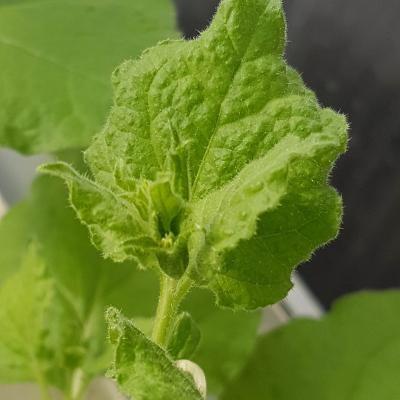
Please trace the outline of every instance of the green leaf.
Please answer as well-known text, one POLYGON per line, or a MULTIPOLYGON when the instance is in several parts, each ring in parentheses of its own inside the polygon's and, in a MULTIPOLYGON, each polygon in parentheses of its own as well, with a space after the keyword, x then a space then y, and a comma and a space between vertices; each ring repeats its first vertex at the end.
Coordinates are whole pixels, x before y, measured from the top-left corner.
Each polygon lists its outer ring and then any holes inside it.
POLYGON ((23 258, 21 268, 0 289, 0 382, 5 383, 10 383, 37 380, 42 384, 46 382, 46 376, 49 372, 49 358, 44 347, 44 342, 48 333, 45 328, 49 310, 54 294, 53 282, 47 275, 42 261, 39 256, 37 246, 32 242, 23 258))
POLYGON ((253 355, 241 374, 226 391, 222 399, 231 400, 326 400, 349 399, 355 400, 396 399, 400 398, 400 387, 398 383, 400 351, 400 324, 398 316, 400 305, 400 291, 388 291, 379 293, 368 292, 349 296, 338 302, 330 313, 320 321, 312 320, 297 320, 261 338, 253 355))
MULTIPOLYGON (((83 372, 85 382, 104 372, 109 365, 111 354, 106 339, 104 316, 105 308, 111 304, 123 310, 128 316, 140 319, 151 317, 155 308, 154 301, 158 293, 157 283, 146 275, 137 280, 137 273, 131 264, 114 264, 104 260, 90 243, 85 230, 74 217, 74 213, 67 205, 63 186, 49 178, 42 178, 35 182, 31 196, 26 201, 10 211, 0 222, 0 240, 2 247, 0 254, 0 282, 7 286, 10 279, 19 281, 15 274, 23 260, 30 242, 34 240, 41 249, 41 262, 45 264, 49 275, 54 283, 54 295, 51 310, 40 304, 47 318, 42 328, 51 334, 48 338, 41 338, 53 356, 50 361, 52 373, 48 380, 63 390, 67 389, 71 382, 73 372, 80 368, 83 372), (147 301, 136 302, 132 293, 142 299, 147 301)), ((19 363, 13 354, 7 361, 15 365, 15 375, 23 377, 23 363, 19 363)), ((29 309, 24 306, 24 296, 16 296, 14 300, 19 307, 29 309)), ((17 324, 23 323, 24 314, 14 316, 17 324)), ((0 379, 4 381, 8 375, 3 376, 0 369, 0 379)), ((0 342, 3 338, 3 330, 0 330, 0 342)), ((41 291, 38 282, 35 290, 41 291)))
MULTIPOLYGON (((308 259, 315 248, 335 237, 341 220, 342 203, 334 190, 325 184, 330 164, 335 157, 337 149, 341 147, 341 139, 334 127, 327 126, 325 132, 313 134, 302 140, 294 136, 286 136, 263 157, 250 163, 228 184, 206 196, 194 206, 188 224, 197 228, 189 240, 190 273, 196 281, 211 288, 216 294, 220 305, 231 307, 255 308, 265 304, 272 304, 285 297, 291 286, 290 277, 293 267, 308 259)), ((328 111, 327 120, 331 117, 328 111)))
POLYGON ((222 390, 241 370, 253 351, 257 338, 262 313, 259 311, 255 312, 233 311, 226 309, 222 309, 216 306, 214 296, 208 291, 200 289, 194 289, 183 304, 183 309, 187 310, 193 317, 201 332, 201 338, 199 346, 192 359, 204 370, 207 381, 208 393, 218 395, 222 390))
POLYGON ((0 87, 0 144, 27 153, 57 151, 68 148, 88 146, 92 136, 101 126, 103 117, 110 106, 111 88, 109 77, 114 67, 127 58, 138 55, 141 50, 167 37, 175 37, 172 5, 169 0, 132 1, 128 0, 61 0, 44 1, 20 0, 16 1, 1 1, 0 6, 0 87))
POLYGON ((175 359, 190 359, 198 348, 201 336, 201 332, 193 319, 189 313, 183 311, 177 318, 174 325, 171 339, 168 345, 168 353, 175 359))
MULTIPOLYGON (((159 268, 176 279, 186 272, 199 286, 207 287, 214 292, 220 305, 233 308, 254 309, 277 301, 286 295, 291 286, 290 277, 293 268, 310 257, 314 250, 336 236, 341 222, 341 199, 327 182, 334 161, 345 150, 347 141, 347 126, 345 118, 328 109, 322 109, 312 93, 304 86, 299 75, 284 61, 285 25, 281 2, 277 0, 223 0, 211 25, 198 39, 191 41, 166 41, 146 51, 139 60, 125 62, 114 73, 114 105, 103 131, 99 133, 85 154, 94 182, 118 196, 130 199, 131 204, 137 205, 135 188, 145 182, 150 188, 162 178, 169 182, 168 190, 158 191, 159 196, 150 199, 147 211, 157 219, 159 238, 154 248, 147 250, 157 257, 159 268)), ((89 226, 95 221, 101 226, 99 246, 106 255, 108 238, 114 228, 113 219, 100 210, 93 219, 83 220, 89 226)), ((117 227, 115 248, 124 248, 128 223, 117 227)), ((85 211, 86 198, 77 197, 71 201, 79 214, 85 211)), ((121 260, 132 257, 132 253, 124 249, 115 259, 121 260)), ((120 212, 130 221, 129 213, 120 208, 120 212)), ((98 210, 107 209, 105 202, 98 210)), ((133 239, 140 231, 131 232, 133 239)), ((73 185, 83 185, 77 179, 73 185)), ((70 180, 67 173, 63 179, 70 180)))
POLYGON ((107 311, 106 317, 109 327, 109 338, 115 349, 115 355, 113 367, 110 373, 117 382, 121 390, 126 394, 138 400, 174 400, 178 399, 201 400, 202 397, 196 388, 191 376, 178 369, 165 351, 154 343, 136 328, 131 321, 122 316, 120 312, 112 308, 107 311))
POLYGON ((155 248, 159 240, 156 220, 152 211, 148 205, 150 201, 148 190, 142 187, 137 188, 135 192, 130 194, 129 199, 124 193, 118 194, 114 193, 109 189, 94 182, 77 173, 72 167, 62 161, 52 164, 41 166, 40 171, 63 178, 68 184, 71 202, 80 220, 88 226, 93 244, 103 251, 104 257, 111 258, 115 261, 120 262, 131 256, 140 262, 141 258, 147 261, 147 267, 153 263, 147 256, 148 249, 155 248))

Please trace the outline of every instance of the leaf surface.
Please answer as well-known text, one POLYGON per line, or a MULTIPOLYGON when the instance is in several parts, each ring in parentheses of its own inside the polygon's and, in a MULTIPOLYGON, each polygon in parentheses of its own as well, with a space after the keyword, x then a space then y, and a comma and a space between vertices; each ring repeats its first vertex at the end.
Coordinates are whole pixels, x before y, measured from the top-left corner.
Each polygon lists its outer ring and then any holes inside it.
MULTIPOLYGON (((290 277, 293 268, 310 257, 313 251, 336 236, 341 222, 341 199, 329 185, 328 178, 334 161, 345 150, 347 141, 347 126, 345 118, 328 109, 321 108, 312 93, 305 87, 297 73, 284 62, 285 26, 281 2, 277 0, 223 0, 210 27, 198 39, 190 41, 167 41, 147 50, 139 60, 125 62, 114 73, 114 105, 104 128, 84 154, 95 183, 137 206, 136 188, 146 182, 148 187, 158 187, 157 196, 150 196, 148 211, 158 222, 158 235, 154 233, 155 247, 149 251, 156 256, 159 269, 176 278, 186 272, 200 286, 208 287, 214 292, 220 305, 235 308, 252 309, 273 303, 285 296, 291 286, 290 277)), ((94 219, 100 227, 101 240, 94 240, 103 252, 118 261, 139 257, 124 246, 127 240, 125 233, 131 232, 132 239, 141 234, 141 229, 129 230, 131 218, 128 211, 120 209, 122 225, 116 224, 111 216, 99 210, 108 208, 104 202, 94 217, 81 219, 91 228, 94 219), (116 255, 109 252, 107 246, 109 236, 117 239, 112 247, 123 250, 116 255)), ((71 192, 72 203, 79 215, 86 209, 86 198, 72 195, 83 190, 83 183, 74 177, 71 192)), ((56 166, 45 166, 42 170, 62 177, 71 185, 71 175, 56 166)))
POLYGON ((379 293, 367 292, 349 296, 335 304, 332 311, 320 321, 312 320, 300 320, 292 322, 288 325, 276 330, 260 339, 252 357, 240 375, 223 395, 222 400, 301 400, 305 399, 316 400, 332 400, 341 399, 364 400, 382 399, 393 400, 400 397, 400 388, 398 382, 400 371, 400 325, 398 315, 400 304, 400 291, 388 291, 379 293))
POLYGON ((175 359, 190 359, 198 348, 201 337, 201 332, 190 314, 186 312, 182 312, 177 318, 173 329, 172 336, 168 345, 168 353, 175 359))
POLYGON ((131 321, 122 316, 120 312, 112 308, 107 311, 106 319, 108 323, 110 340, 115 349, 114 363, 110 374, 117 382, 122 391, 127 395, 132 396, 138 400, 174 400, 178 399, 199 400, 203 399, 198 391, 191 376, 185 373, 176 367, 174 362, 163 349, 158 346, 137 329, 131 321))
POLYGON ((132 1, 128 0, 54 0, 50 1, 30 0, 0 2, 0 96, 0 144, 27 153, 39 153, 87 146, 92 136, 102 124, 104 115, 110 106, 111 88, 109 77, 114 67, 127 58, 138 55, 140 51, 162 39, 175 36, 172 3, 168 0, 132 1))

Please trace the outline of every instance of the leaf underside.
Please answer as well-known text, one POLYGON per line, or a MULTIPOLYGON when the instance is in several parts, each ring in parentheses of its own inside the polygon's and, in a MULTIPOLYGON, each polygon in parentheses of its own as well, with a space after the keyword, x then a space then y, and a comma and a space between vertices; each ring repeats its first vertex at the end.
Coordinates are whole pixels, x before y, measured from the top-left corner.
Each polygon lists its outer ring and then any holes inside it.
POLYGON ((198 39, 190 41, 166 41, 144 52, 140 59, 123 63, 113 74, 114 104, 105 126, 84 155, 91 172, 91 178, 79 176, 67 165, 60 163, 42 167, 43 171, 62 177, 68 182, 71 202, 82 222, 88 226, 93 242, 106 256, 118 261, 134 258, 142 267, 160 269, 175 278, 186 272, 200 286, 207 287, 214 292, 220 305, 235 308, 252 309, 276 302, 286 295, 291 286, 290 277, 293 268, 310 257, 313 251, 336 236, 341 222, 341 199, 327 182, 335 159, 346 149, 347 125, 344 117, 319 106, 314 94, 305 87, 300 76, 284 62, 285 24, 281 2, 277 0, 223 0, 211 25, 198 39), (160 188, 152 198, 153 187, 160 188))

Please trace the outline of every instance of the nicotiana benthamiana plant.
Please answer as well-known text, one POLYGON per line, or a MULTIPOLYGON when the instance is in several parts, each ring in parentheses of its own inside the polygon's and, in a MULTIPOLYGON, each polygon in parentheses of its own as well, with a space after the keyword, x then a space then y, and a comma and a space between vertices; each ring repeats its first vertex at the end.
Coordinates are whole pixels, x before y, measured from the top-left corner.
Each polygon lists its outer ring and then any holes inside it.
MULTIPOLYGON (((53 178, 39 177, 28 200, 11 211, 0 225, 0 238, 4 238, 5 250, 0 257, 0 265, 5 265, 0 290, 0 380, 4 382, 37 381, 44 399, 51 398, 49 387, 58 387, 69 400, 82 399, 91 380, 105 372, 116 381, 121 392, 136 400, 201 400, 209 393, 221 399, 281 400, 346 398, 351 392, 356 400, 379 398, 395 399, 398 393, 394 354, 400 355, 400 326, 395 315, 400 304, 400 293, 363 294, 341 301, 323 321, 298 321, 267 336, 256 337, 260 308, 280 301, 291 288, 290 275, 296 266, 310 258, 314 250, 336 237, 341 223, 342 201, 328 181, 334 162, 347 148, 347 123, 343 116, 320 106, 313 93, 305 87, 300 76, 284 60, 285 24, 281 0, 223 0, 209 28, 194 40, 167 40, 145 51, 139 59, 125 62, 113 72, 114 102, 105 125, 84 154, 85 166, 76 152, 58 153, 59 161, 41 166, 41 172, 62 178, 67 184, 72 211, 65 206, 65 192, 53 178), (22 266, 13 275, 11 265, 22 266), (370 333, 371 321, 380 321, 370 333), (87 229, 93 246, 88 244, 87 229), (87 230, 77 222, 74 213, 87 230)), ((59 149, 69 148, 64 137, 59 149)))

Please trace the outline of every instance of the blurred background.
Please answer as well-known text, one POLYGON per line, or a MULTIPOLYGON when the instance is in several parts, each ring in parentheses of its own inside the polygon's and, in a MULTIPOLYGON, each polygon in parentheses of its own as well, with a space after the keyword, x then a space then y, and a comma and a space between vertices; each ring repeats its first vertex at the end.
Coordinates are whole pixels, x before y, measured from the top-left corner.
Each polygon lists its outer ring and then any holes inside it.
MULTIPOLYGON (((305 0, 299 1, 285 0, 288 23, 288 39, 287 60, 301 72, 305 81, 317 94, 322 104, 342 112, 347 115, 351 125, 351 139, 348 153, 339 161, 332 177, 333 184, 344 197, 345 211, 343 228, 339 238, 327 247, 318 251, 313 260, 299 268, 302 275, 315 294, 325 306, 329 307, 334 299, 345 293, 367 288, 400 287, 400 39, 400 28, 398 21, 400 14, 400 2, 392 0, 351 0, 305 0)), ((44 156, 20 159, 13 151, 0 150, 0 191, 6 202, 13 204, 25 194, 33 175, 34 166, 44 160, 44 156)), ((177 24, 187 38, 194 37, 207 26, 218 3, 216 0, 175 0, 177 11, 177 24)))

